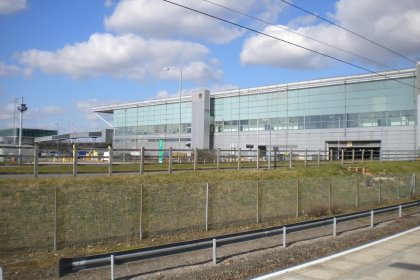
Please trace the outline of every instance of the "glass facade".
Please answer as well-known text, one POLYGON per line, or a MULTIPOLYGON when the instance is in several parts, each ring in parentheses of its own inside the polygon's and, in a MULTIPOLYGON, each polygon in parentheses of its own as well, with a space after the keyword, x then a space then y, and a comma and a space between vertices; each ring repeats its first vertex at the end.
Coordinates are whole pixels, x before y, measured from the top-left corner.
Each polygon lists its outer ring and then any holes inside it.
POLYGON ((180 103, 171 103, 123 109, 114 110, 114 138, 116 139, 127 136, 132 138, 135 136, 146 139, 145 141, 153 142, 163 138, 170 141, 178 141, 180 133, 179 130, 181 120, 181 134, 186 134, 191 133, 191 117, 192 115, 191 102, 181 102, 181 118, 180 115, 180 103), (152 138, 155 134, 156 138, 152 138))
POLYGON ((212 108, 211 113, 214 118, 215 133, 229 132, 242 132, 262 130, 289 130, 312 129, 371 127, 380 126, 411 126, 416 124, 416 99, 414 87, 415 83, 415 77, 396 80, 389 80, 362 82, 356 83, 297 89, 248 95, 241 95, 211 99, 212 108))

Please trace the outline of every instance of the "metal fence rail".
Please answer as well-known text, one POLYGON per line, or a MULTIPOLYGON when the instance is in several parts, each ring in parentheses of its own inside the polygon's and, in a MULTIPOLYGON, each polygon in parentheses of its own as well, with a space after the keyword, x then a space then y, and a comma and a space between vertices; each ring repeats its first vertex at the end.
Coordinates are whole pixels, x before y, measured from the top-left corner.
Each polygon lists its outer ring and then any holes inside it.
POLYGON ((59 262, 59 273, 60 277, 70 273, 80 271, 86 269, 102 267, 111 265, 111 271, 114 272, 114 263, 122 264, 123 263, 172 255, 205 249, 213 248, 212 257, 215 264, 217 261, 217 247, 263 238, 276 235, 283 235, 282 247, 286 247, 286 234, 320 227, 328 225, 333 225, 332 235, 336 237, 336 226, 338 222, 348 221, 371 216, 371 221, 370 226, 373 227, 374 215, 398 210, 400 218, 404 209, 420 206, 420 200, 393 206, 378 208, 370 210, 320 219, 312 221, 298 223, 280 226, 234 234, 218 236, 216 237, 196 240, 151 247, 147 248, 96 255, 74 258, 62 258, 59 262))

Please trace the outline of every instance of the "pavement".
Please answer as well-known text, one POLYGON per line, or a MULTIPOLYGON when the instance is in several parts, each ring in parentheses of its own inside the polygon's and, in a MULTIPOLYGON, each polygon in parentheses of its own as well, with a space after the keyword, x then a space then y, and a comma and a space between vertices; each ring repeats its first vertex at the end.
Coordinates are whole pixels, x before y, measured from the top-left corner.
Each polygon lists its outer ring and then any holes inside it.
POLYGON ((321 259, 266 275, 253 279, 256 280, 278 280, 282 279, 297 280, 335 279, 346 280, 371 280, 375 279, 388 280, 399 280, 420 279, 420 227, 418 227, 399 234, 374 242, 334 255, 321 259))

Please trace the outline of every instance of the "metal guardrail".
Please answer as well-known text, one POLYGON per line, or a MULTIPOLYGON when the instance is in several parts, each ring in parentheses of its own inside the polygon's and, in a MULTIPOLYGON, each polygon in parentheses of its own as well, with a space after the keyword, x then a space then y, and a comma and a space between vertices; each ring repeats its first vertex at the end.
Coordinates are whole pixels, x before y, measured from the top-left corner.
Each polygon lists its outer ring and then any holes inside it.
POLYGON ((183 253, 205 249, 213 248, 213 262, 217 263, 217 247, 278 235, 283 235, 282 247, 286 247, 286 233, 294 232, 321 227, 328 225, 333 225, 333 236, 336 236, 336 223, 341 222, 348 221, 370 216, 370 227, 374 227, 374 214, 381 214, 395 211, 399 212, 401 218, 403 209, 420 206, 420 199, 413 202, 363 211, 315 220, 251 231, 225 235, 215 237, 162 245, 139 249, 109 253, 75 258, 63 258, 59 260, 59 277, 82 270, 103 267, 111 265, 111 278, 113 279, 114 264, 119 264, 136 261, 183 253))

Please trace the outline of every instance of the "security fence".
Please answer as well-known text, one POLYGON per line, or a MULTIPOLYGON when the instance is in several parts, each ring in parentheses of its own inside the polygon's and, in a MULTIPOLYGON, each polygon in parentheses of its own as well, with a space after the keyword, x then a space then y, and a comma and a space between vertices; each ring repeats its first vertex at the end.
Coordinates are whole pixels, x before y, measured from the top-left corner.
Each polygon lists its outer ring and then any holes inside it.
POLYGON ((79 149, 75 143, 72 151, 58 152, 51 154, 39 150, 39 145, 21 147, 20 152, 16 146, 0 149, 0 174, 11 173, 30 173, 37 178, 39 174, 54 173, 64 173, 71 174, 75 177, 80 173, 102 173, 110 175, 114 173, 129 172, 142 174, 146 172, 170 172, 185 170, 190 170, 251 169, 263 169, 290 168, 297 166, 318 166, 322 164, 339 163, 343 165, 358 164, 376 161, 382 162, 389 161, 411 161, 419 159, 419 152, 412 150, 389 150, 342 148, 334 150, 303 150, 289 149, 283 150, 279 149, 263 150, 248 149, 244 150, 238 149, 227 150, 171 149, 145 149, 145 148, 126 150, 108 148, 107 150, 96 150, 88 151, 79 149), (12 168, 20 165, 21 168, 12 168))
POLYGON ((420 194, 416 187, 419 176, 415 174, 403 174, 398 176, 388 176, 372 177, 366 176, 269 180, 253 180, 200 183, 180 183, 164 185, 145 185, 136 187, 118 186, 90 186, 82 187, 71 186, 43 188, 29 187, 25 188, 5 187, 0 188, 0 252, 12 251, 55 250, 72 246, 86 246, 101 243, 138 240, 155 236, 208 230, 261 223, 277 224, 286 219, 304 215, 313 216, 322 216, 342 213, 346 210, 360 208, 414 198, 420 194))

